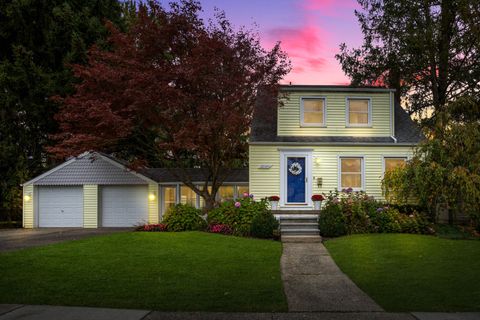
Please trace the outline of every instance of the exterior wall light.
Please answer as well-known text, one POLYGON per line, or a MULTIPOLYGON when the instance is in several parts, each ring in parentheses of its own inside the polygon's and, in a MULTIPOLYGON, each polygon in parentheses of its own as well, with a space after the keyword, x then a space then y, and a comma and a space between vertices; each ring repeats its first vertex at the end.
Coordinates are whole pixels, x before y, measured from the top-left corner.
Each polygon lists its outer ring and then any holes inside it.
POLYGON ((154 201, 156 198, 156 197, 155 193, 150 193, 148 197, 150 201, 154 201))
POLYGON ((24 196, 24 200, 25 202, 29 202, 31 199, 31 194, 25 194, 24 196))
POLYGON ((315 163, 316 165, 320 165, 321 161, 320 157, 315 157, 315 163))

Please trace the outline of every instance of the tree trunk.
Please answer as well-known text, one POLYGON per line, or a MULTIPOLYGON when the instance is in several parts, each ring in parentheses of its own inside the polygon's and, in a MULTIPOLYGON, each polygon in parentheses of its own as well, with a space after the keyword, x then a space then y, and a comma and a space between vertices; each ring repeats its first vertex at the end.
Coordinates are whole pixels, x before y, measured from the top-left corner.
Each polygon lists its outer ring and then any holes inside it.
POLYGON ((215 195, 209 194, 205 197, 204 196, 205 203, 205 207, 202 209, 206 212, 208 212, 215 207, 216 200, 215 199, 215 195))

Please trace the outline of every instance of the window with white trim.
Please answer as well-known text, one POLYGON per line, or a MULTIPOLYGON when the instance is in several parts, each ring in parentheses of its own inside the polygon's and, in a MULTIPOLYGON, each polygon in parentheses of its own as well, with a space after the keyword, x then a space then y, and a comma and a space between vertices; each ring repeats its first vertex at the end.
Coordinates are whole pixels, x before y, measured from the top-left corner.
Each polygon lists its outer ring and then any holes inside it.
POLYGON ((384 160, 384 171, 386 172, 397 168, 402 167, 405 165, 407 158, 405 157, 385 157, 384 160))
POLYGON ((183 204, 187 204, 191 206, 196 207, 196 203, 197 195, 192 189, 187 186, 181 186, 180 191, 180 203, 183 204))
POLYGON ((366 98, 347 98, 347 117, 348 117, 347 121, 348 125, 355 126, 367 126, 371 125, 371 112, 370 99, 366 98))
POLYGON ((170 208, 176 205, 176 186, 165 186, 167 187, 163 187, 163 212, 165 212, 170 208))
POLYGON ((306 98, 302 98, 301 101, 302 108, 301 109, 302 113, 301 114, 301 124, 304 126, 325 126, 325 107, 326 103, 325 98, 319 98, 310 97, 306 98))
POLYGON ((359 190, 363 189, 363 176, 364 172, 363 167, 363 157, 341 157, 340 160, 340 189, 351 188, 355 190, 359 190))

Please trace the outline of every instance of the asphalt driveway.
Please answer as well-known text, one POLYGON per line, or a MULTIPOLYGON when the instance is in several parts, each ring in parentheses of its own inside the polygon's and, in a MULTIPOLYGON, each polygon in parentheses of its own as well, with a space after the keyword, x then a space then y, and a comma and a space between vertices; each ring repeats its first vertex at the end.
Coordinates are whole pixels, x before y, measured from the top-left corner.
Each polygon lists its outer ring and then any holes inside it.
POLYGON ((130 231, 134 228, 102 228, 94 229, 72 228, 38 228, 36 229, 0 229, 0 252, 8 251, 56 243, 69 240, 76 240, 94 236, 117 232, 130 231))

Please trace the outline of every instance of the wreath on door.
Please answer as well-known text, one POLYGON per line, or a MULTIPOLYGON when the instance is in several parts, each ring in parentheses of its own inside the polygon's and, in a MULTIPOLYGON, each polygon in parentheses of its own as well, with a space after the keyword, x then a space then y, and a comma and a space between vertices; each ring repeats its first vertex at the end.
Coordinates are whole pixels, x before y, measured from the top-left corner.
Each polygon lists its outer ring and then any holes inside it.
POLYGON ((289 168, 289 172, 293 175, 298 175, 302 173, 302 167, 299 162, 295 162, 291 164, 289 168))

